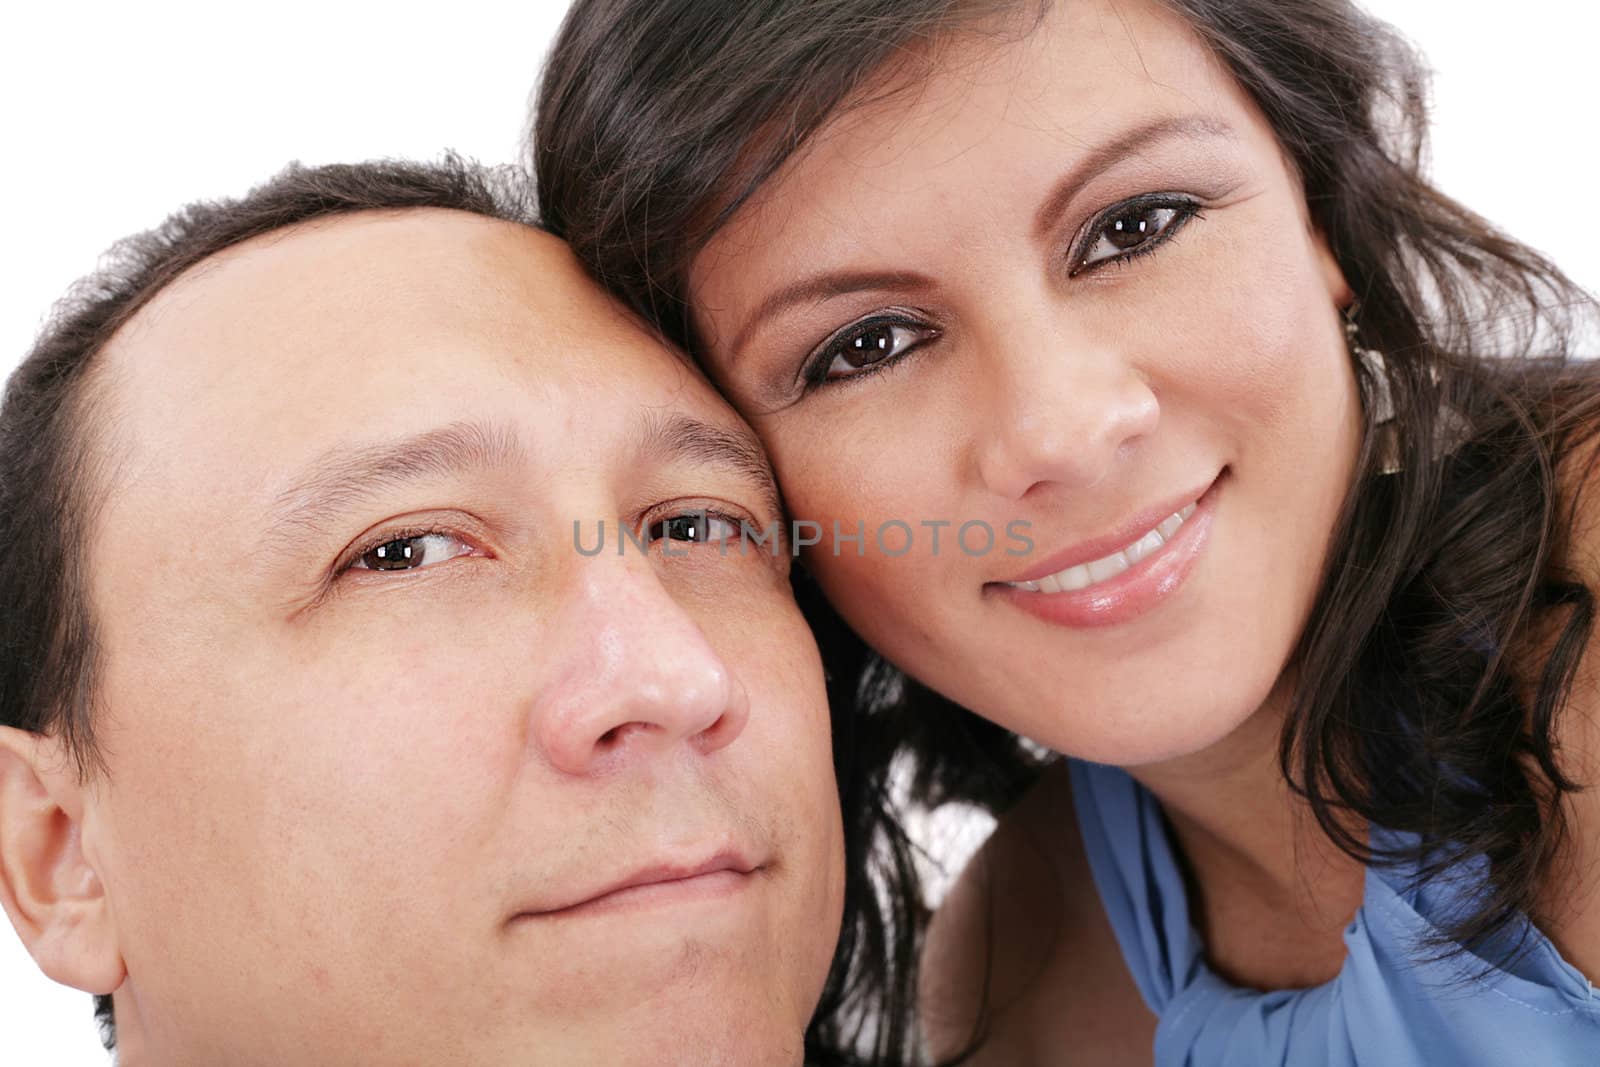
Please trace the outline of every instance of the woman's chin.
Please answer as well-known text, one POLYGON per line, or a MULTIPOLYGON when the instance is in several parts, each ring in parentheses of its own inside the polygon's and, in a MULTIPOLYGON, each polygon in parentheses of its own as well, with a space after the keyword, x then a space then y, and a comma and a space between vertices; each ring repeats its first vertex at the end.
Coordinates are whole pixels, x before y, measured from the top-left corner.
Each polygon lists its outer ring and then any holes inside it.
POLYGON ((1193 691, 1182 694, 1155 694, 1135 700, 1086 701, 1048 721, 1037 722, 1038 700, 1030 700, 1024 705, 1033 711, 1025 716, 981 712, 1041 746, 1073 758, 1132 769, 1172 763, 1212 752, 1220 757, 1236 748, 1239 758, 1275 749, 1281 728, 1281 715, 1270 706, 1271 683, 1234 694, 1208 693, 1202 702, 1193 691))

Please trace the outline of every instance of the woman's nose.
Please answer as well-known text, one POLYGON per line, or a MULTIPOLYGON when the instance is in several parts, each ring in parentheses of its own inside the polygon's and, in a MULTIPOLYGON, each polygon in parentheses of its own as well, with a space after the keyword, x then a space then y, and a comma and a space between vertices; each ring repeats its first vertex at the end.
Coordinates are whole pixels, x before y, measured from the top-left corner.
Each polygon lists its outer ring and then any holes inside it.
POLYGON ((1020 499, 1037 485, 1053 483, 1075 489, 1097 484, 1113 470, 1120 454, 1136 441, 1153 433, 1160 418, 1160 404, 1153 390, 1128 362, 1110 351, 1077 350, 1058 344, 1052 351, 1008 352, 984 361, 985 368, 993 368, 988 410, 983 412, 977 455, 979 475, 988 490, 1006 499, 1020 499))

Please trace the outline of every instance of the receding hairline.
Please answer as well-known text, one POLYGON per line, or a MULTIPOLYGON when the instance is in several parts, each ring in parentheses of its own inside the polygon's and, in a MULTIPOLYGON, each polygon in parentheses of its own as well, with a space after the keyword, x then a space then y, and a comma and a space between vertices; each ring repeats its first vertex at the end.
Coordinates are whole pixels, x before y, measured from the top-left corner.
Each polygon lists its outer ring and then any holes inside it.
POLYGON ((116 473, 131 456, 131 445, 124 437, 119 444, 116 428, 127 412, 117 401, 118 383, 137 371, 137 358, 117 358, 149 331, 152 316, 183 313, 173 302, 206 298, 205 285, 244 257, 295 239, 359 226, 394 225, 419 215, 449 217, 491 231, 504 226, 503 233, 549 244, 551 252, 566 249, 564 242, 531 224, 460 208, 428 205, 364 208, 295 220, 215 250, 146 292, 87 357, 67 416, 72 467, 78 475, 73 490, 78 496, 85 548, 94 535, 94 516, 107 501, 116 483, 116 473))
MULTIPOLYGON (((111 329, 85 355, 72 392, 61 413, 65 431, 58 468, 65 475, 66 509, 72 524, 70 565, 77 575, 73 581, 84 608, 89 635, 82 688, 76 697, 88 703, 86 718, 89 724, 99 720, 99 611, 90 561, 103 513, 133 456, 133 444, 119 428, 129 413, 119 400, 118 383, 137 372, 138 359, 115 358, 117 353, 137 343, 152 314, 159 315, 188 294, 204 299, 194 286, 261 246, 343 226, 392 223, 422 213, 456 216, 511 228, 563 250, 565 243, 528 222, 460 208, 429 205, 406 205, 339 211, 292 221, 219 248, 139 294, 111 329)), ((75 754, 84 777, 110 771, 91 725, 86 745, 75 754)))
POLYGON ((179 300, 249 257, 258 256, 265 250, 303 239, 355 228, 399 226, 420 217, 447 218, 486 232, 498 232, 548 246, 550 254, 565 252, 567 246, 560 239, 527 222, 496 217, 461 208, 428 205, 369 208, 326 214, 294 221, 227 245, 205 256, 150 291, 102 343, 92 360, 98 362, 101 354, 124 345, 146 325, 150 316, 165 313, 174 300, 179 300))
MULTIPOLYGON (((422 213, 448 222, 451 234, 492 234, 494 243, 473 245, 470 238, 443 255, 470 255, 483 274, 449 271, 447 284, 468 292, 484 290, 492 301, 507 299, 502 280, 516 286, 530 280, 544 291, 531 295, 531 313, 539 318, 561 318, 606 325, 603 362, 665 359, 697 380, 708 402, 727 407, 704 373, 678 349, 591 278, 563 240, 526 223, 451 208, 403 207, 357 211, 300 221, 239 241, 194 263, 158 289, 110 336, 85 369, 72 428, 85 475, 79 484, 85 503, 81 537, 85 562, 85 591, 93 589, 92 558, 101 533, 95 518, 113 498, 126 470, 153 457, 132 428, 160 415, 152 401, 149 378, 140 381, 134 394, 123 391, 134 377, 153 373, 159 389, 164 367, 151 365, 148 346, 161 346, 163 335, 182 337, 185 317, 208 300, 246 301, 254 278, 233 273, 250 257, 265 252, 278 258, 264 269, 272 275, 292 278, 302 255, 318 256, 302 242, 352 230, 406 225, 422 213)), ((764 454, 756 462, 731 446, 722 450, 725 467, 767 471, 764 454)), ((338 246, 357 265, 385 253, 383 244, 338 246)), ((752 478, 775 513, 782 510, 768 472, 752 478)), ((179 357, 179 364, 202 366, 206 350, 197 347, 179 357)), ((410 268, 423 285, 437 273, 430 264, 410 268)), ((427 248, 439 247, 432 234, 411 232, 410 239, 427 248)), ((225 304, 214 321, 231 320, 230 304, 225 304)), ((351 323, 382 310, 356 310, 351 323)), ((731 441, 740 435, 721 429, 731 441)))

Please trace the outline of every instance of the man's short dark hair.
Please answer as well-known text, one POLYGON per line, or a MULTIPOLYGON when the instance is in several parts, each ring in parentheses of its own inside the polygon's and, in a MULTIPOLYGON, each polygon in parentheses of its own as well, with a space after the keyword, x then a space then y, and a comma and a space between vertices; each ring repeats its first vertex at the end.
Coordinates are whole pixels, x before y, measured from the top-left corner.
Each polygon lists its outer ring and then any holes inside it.
MULTIPOLYGON (((89 433, 97 403, 90 373, 98 353, 142 307, 189 268, 239 243, 300 223, 361 212, 432 208, 456 210, 533 225, 532 195, 521 174, 510 168, 485 168, 448 154, 438 163, 386 161, 312 167, 294 164, 242 197, 190 204, 152 230, 121 240, 103 260, 99 270, 77 283, 56 307, 31 350, 9 378, 0 410, 0 563, 0 725, 61 738, 84 778, 104 768, 94 741, 95 632, 84 581, 84 540, 97 503, 111 487, 96 477, 96 449, 89 433)), ((107 1049, 116 1045, 111 996, 96 996, 95 1011, 107 1049)))

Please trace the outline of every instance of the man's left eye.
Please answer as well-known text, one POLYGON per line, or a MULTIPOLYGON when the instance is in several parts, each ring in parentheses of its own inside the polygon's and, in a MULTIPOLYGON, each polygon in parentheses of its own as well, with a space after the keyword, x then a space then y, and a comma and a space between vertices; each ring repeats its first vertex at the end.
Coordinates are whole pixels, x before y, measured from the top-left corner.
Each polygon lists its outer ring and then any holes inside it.
POLYGON ((364 569, 376 571, 414 570, 433 565, 468 553, 473 550, 457 538, 441 533, 428 533, 395 538, 373 547, 359 556, 352 565, 352 569, 364 569))
POLYGON ((724 517, 704 512, 691 512, 667 517, 651 525, 648 532, 652 542, 663 539, 696 543, 713 543, 735 540, 739 534, 738 524, 724 517))

